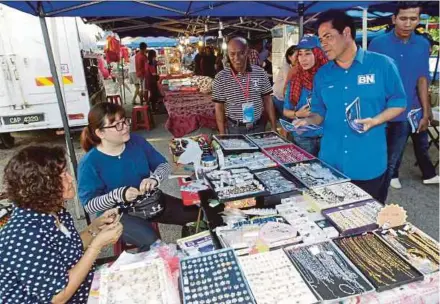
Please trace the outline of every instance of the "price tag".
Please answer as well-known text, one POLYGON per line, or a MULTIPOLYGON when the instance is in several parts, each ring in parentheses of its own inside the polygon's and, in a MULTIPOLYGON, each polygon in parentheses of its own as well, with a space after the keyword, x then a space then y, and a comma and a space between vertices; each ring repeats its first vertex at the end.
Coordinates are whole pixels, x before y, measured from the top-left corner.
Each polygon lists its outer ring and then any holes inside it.
POLYGON ((388 205, 381 209, 381 210, 378 214, 377 219, 377 223, 380 227, 384 227, 388 228, 395 227, 405 224, 407 217, 407 212, 401 207, 396 204, 390 204, 392 205, 388 205))

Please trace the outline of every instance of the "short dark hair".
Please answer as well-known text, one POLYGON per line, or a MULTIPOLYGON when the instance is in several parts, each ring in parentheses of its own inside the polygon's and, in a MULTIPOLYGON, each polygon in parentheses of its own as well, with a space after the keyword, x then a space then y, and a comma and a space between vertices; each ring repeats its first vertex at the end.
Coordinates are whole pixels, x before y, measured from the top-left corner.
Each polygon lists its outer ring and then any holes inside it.
POLYGON ((421 14, 422 8, 422 4, 416 1, 399 1, 397 4, 394 14, 394 16, 397 16, 399 14, 400 10, 404 10, 414 8, 419 8, 419 15, 421 14))
POLYGON ((156 51, 152 49, 151 48, 148 52, 148 60, 151 65, 152 63, 153 57, 154 59, 157 55, 156 51))
POLYGON ((141 42, 139 45, 140 50, 145 50, 147 48, 147 44, 145 42, 141 42))
POLYGON ((336 29, 341 35, 346 27, 350 28, 351 32, 351 36, 353 40, 355 40, 356 34, 356 29, 354 19, 346 14, 345 12, 338 10, 329 10, 320 15, 316 23, 316 27, 319 28, 320 25, 327 22, 331 22, 334 29, 336 29))
POLYGON ((63 193, 64 189, 61 174, 67 165, 65 149, 59 146, 51 147, 39 145, 37 146, 29 146, 22 149, 11 158, 4 170, 4 185, 7 198, 13 202, 17 207, 24 208, 29 208, 40 213, 44 213, 59 212, 63 207, 63 193))
POLYGON ((286 51, 285 56, 286 61, 288 64, 292 64, 291 60, 288 58, 293 55, 296 50, 296 46, 294 45, 290 46, 286 51))

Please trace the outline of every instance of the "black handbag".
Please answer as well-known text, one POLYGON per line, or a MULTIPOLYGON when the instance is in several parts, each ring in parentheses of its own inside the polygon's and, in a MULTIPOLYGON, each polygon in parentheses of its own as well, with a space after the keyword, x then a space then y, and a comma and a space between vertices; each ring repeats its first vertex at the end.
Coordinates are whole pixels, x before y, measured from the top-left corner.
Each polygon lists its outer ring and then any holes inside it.
POLYGON ((146 219, 151 219, 158 216, 163 213, 165 207, 165 203, 162 191, 159 189, 155 189, 151 191, 139 196, 133 201, 129 210, 129 214, 137 216, 146 219))

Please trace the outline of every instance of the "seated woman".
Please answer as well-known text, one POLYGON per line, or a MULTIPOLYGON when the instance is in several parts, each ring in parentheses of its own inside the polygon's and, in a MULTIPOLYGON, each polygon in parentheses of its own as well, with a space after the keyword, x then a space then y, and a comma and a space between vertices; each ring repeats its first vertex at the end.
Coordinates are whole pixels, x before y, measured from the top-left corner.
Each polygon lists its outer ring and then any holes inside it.
MULTIPOLYGON (((297 52, 295 61, 291 70, 291 79, 287 86, 285 97, 283 115, 290 119, 303 118, 307 118, 310 114, 312 90, 313 88, 313 79, 318 69, 328 61, 325 54, 320 47, 318 38, 315 36, 304 36, 301 40, 297 47, 297 52)), ((315 131, 309 131, 302 133, 298 133, 292 132, 293 139, 294 143, 315 156, 317 156, 320 148, 320 140, 322 136, 322 129, 315 131)))
POLYGON ((7 197, 12 201, 14 206, 12 216, 0 233, 0 303, 87 303, 91 282, 93 277, 94 263, 103 247, 116 242, 122 233, 122 226, 116 209, 109 210, 95 220, 80 235, 76 230, 71 216, 64 207, 65 200, 74 198, 75 194, 72 178, 66 170, 66 161, 64 148, 59 147, 31 146, 20 150, 8 163, 4 172, 4 184, 7 197))
MULTIPOLYGON (((89 125, 83 131, 81 138, 82 148, 87 152, 80 162, 78 172, 78 186, 79 198, 86 211, 91 214, 104 211, 115 206, 124 207, 129 203, 134 201, 139 195, 158 187, 163 180, 167 178, 171 170, 170 166, 162 155, 154 149, 150 143, 138 135, 130 133, 130 119, 126 118, 124 109, 117 104, 105 103, 99 103, 92 108, 88 116, 89 125)), ((124 225, 122 238, 125 242, 136 245, 140 251, 146 251, 154 241, 158 238, 149 220, 129 214, 126 208, 120 222, 124 225)), ((171 224, 184 225, 197 219, 197 208, 184 208, 181 199, 164 194, 165 211, 152 220, 156 222, 171 224)))

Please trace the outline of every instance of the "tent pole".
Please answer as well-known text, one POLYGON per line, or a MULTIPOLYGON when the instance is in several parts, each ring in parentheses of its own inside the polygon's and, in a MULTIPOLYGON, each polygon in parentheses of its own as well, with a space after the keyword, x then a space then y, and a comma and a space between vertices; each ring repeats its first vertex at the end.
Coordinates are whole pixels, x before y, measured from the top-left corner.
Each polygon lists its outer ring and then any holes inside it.
POLYGON ((367 49, 368 43, 367 35, 368 25, 368 8, 362 8, 362 13, 363 11, 362 18, 362 47, 365 51, 367 49))
POLYGON ((52 49, 46 21, 44 15, 44 14, 41 10, 39 18, 45 45, 49 62, 50 69, 54 83, 54 87, 63 124, 64 132, 69 154, 73 169, 74 178, 76 179, 77 175, 77 161, 73 144, 69 126, 63 97, 56 67, 52 49))
POLYGON ((298 7, 299 23, 299 38, 298 42, 303 37, 304 33, 304 1, 303 3, 302 1, 298 3, 298 7))

